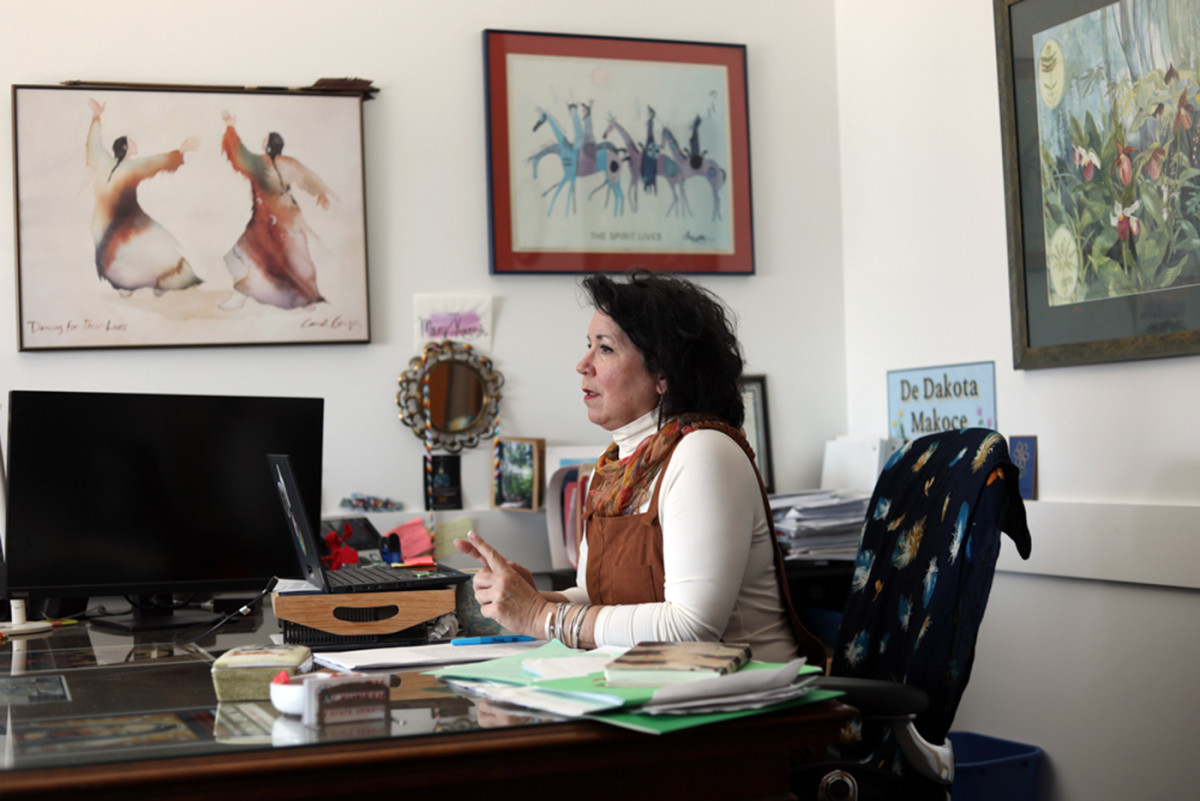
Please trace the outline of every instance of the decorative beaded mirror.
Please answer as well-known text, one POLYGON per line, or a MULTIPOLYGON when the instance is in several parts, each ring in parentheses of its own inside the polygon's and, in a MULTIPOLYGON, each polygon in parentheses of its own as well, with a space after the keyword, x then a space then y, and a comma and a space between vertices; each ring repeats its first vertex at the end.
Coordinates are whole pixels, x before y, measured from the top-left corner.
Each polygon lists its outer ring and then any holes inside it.
POLYGON ((495 370, 490 359, 478 353, 467 344, 448 341, 427 343, 422 355, 411 360, 408 368, 399 378, 399 390, 396 397, 400 418, 426 446, 428 450, 441 449, 451 453, 477 446, 482 438, 489 437, 494 432, 504 378, 495 370))

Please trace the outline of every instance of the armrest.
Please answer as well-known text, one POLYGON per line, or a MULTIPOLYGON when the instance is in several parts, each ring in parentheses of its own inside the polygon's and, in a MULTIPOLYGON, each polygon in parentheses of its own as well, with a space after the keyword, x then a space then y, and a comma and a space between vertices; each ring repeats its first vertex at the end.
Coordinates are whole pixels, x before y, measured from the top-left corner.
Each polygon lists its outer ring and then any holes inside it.
POLYGON ((845 692, 845 702, 857 708, 864 716, 884 718, 901 717, 910 718, 924 711, 928 706, 928 697, 922 689, 894 682, 872 679, 831 676, 820 676, 812 682, 814 687, 845 692))
POLYGON ((872 679, 828 676, 820 676, 812 684, 822 689, 839 690, 845 693, 843 700, 860 711, 863 717, 884 719, 909 763, 920 774, 934 781, 949 785, 953 782, 954 768, 953 748, 949 740, 940 745, 930 743, 921 736, 913 722, 914 718, 928 707, 928 697, 922 689, 898 683, 872 679))

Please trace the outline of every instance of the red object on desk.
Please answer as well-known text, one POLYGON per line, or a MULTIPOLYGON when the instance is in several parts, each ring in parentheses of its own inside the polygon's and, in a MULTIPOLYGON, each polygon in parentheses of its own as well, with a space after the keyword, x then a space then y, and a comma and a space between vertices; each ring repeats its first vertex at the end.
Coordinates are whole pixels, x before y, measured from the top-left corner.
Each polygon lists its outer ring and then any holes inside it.
POLYGON ((336 570, 346 564, 357 564, 359 560, 358 552, 354 548, 343 545, 353 533, 351 526, 346 524, 341 537, 334 531, 325 532, 325 541, 330 550, 330 554, 322 557, 323 564, 330 570, 336 570))

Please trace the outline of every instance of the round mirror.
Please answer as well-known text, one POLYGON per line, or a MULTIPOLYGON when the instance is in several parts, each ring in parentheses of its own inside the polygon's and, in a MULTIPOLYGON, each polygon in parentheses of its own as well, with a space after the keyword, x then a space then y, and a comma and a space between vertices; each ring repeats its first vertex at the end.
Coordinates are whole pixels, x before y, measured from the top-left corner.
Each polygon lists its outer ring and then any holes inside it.
POLYGON ((443 362, 433 366, 426 375, 429 398, 429 422, 434 429, 441 432, 457 432, 469 428, 478 418, 483 409, 484 389, 482 378, 476 370, 458 362, 443 362))
POLYGON ((431 449, 441 448, 453 453, 463 448, 476 446, 482 438, 490 435, 495 427, 503 378, 493 367, 489 359, 475 352, 469 345, 446 341, 427 345, 422 356, 413 358, 408 368, 399 378, 400 389, 396 398, 401 420, 431 449))

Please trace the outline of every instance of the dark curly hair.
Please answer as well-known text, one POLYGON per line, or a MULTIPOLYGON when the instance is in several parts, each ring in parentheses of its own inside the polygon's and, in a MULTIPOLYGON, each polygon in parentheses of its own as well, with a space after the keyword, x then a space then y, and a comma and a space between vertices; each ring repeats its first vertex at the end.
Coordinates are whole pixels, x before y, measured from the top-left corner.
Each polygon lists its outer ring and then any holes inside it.
POLYGON ((592 306, 608 316, 623 330, 640 352, 647 368, 652 374, 665 376, 667 388, 659 407, 659 423, 681 414, 695 414, 715 417, 735 428, 742 427, 744 416, 741 383, 744 362, 737 337, 732 313, 714 293, 683 278, 633 268, 624 281, 602 274, 589 275, 582 283, 590 298, 592 306))

